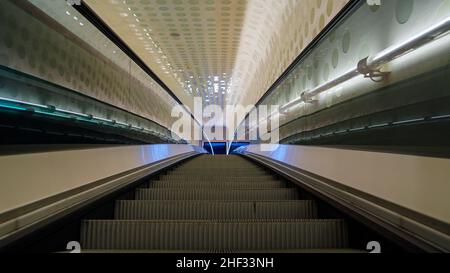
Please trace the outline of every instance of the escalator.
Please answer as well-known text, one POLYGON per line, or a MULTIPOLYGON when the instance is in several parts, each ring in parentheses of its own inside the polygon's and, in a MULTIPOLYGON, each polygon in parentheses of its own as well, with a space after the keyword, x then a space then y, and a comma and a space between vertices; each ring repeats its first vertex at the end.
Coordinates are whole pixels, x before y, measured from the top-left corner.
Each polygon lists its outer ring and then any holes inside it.
POLYGON ((83 251, 102 252, 292 252, 344 252, 355 251, 349 248, 349 231, 346 219, 321 219, 317 202, 313 200, 305 200, 302 190, 270 173, 265 169, 240 156, 218 156, 202 155, 182 164, 155 179, 147 182, 135 190, 133 200, 115 200, 114 219, 108 220, 84 219, 81 226, 81 244, 83 251))

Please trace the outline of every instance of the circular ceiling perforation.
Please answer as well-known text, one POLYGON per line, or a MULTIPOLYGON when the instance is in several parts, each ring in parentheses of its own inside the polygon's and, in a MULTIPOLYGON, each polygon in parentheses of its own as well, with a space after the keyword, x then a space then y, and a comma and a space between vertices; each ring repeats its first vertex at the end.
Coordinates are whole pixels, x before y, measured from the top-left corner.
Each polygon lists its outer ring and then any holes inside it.
MULTIPOLYGON (((140 57, 174 92, 186 106, 192 107, 192 97, 202 96, 205 104, 254 104, 303 49, 349 0, 329 0, 325 1, 307 0, 177 0, 109 0, 105 1, 85 0, 86 4, 96 12, 140 57)), ((324 70, 324 76, 329 74, 324 70)))

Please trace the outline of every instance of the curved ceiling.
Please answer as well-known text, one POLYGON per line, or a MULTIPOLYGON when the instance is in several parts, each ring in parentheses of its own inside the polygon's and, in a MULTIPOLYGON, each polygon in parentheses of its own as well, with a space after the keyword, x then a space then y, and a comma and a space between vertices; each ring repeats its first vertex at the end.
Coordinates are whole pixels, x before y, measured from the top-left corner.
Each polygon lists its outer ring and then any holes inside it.
POLYGON ((185 105, 192 108, 194 96, 202 96, 205 104, 217 104, 221 106, 240 103, 244 105, 256 103, 259 99, 310 42, 343 7, 349 0, 168 0, 152 0, 148 1, 128 0, 109 0, 105 1, 85 0, 86 4, 128 44, 132 49, 166 84, 185 105))

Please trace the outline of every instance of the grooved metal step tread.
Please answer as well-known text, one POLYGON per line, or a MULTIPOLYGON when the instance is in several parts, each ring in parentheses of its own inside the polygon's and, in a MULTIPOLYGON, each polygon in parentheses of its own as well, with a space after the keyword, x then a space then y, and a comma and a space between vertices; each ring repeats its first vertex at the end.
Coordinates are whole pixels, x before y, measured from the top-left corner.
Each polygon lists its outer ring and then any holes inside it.
POLYGON ((317 218, 317 209, 314 201, 310 200, 271 202, 255 202, 209 201, 134 201, 125 200, 116 202, 115 211, 115 219, 132 220, 147 220, 174 219, 199 220, 224 220, 247 219, 310 219, 317 218))
POLYGON ((203 162, 199 164, 195 165, 191 164, 181 165, 177 168, 182 169, 196 169, 200 170, 204 168, 205 164, 206 165, 211 168, 219 168, 228 167, 230 166, 235 167, 238 169, 252 169, 261 170, 265 169, 261 167, 250 163, 240 162, 235 162, 232 164, 219 162, 221 163, 213 163, 215 162, 210 160, 210 161, 203 162))
POLYGON ((250 200, 254 201, 261 200, 294 200, 299 199, 299 195, 297 189, 257 189, 253 190, 245 189, 234 190, 224 189, 219 190, 199 189, 180 189, 177 188, 173 189, 136 189, 136 200, 250 200))
POLYGON ((200 175, 179 175, 173 174, 175 175, 162 175, 159 180, 177 180, 190 181, 194 180, 209 181, 213 180, 218 181, 276 181, 277 179, 273 176, 269 175, 257 176, 236 176, 231 174, 227 175, 216 176, 200 175))
POLYGON ((187 180, 189 181, 172 180, 168 180, 160 181, 162 180, 152 181, 148 183, 148 188, 231 188, 238 189, 245 188, 250 189, 267 188, 286 188, 287 184, 281 181, 257 181, 253 182, 229 181, 214 181, 216 180, 195 181, 187 180))
POLYGON ((193 172, 186 172, 176 171, 168 172, 166 175, 190 176, 207 176, 211 177, 224 176, 232 176, 236 177, 243 176, 249 177, 254 176, 259 176, 257 177, 264 176, 271 176, 271 174, 267 172, 235 172, 232 170, 227 170, 229 171, 207 172, 201 172, 197 171, 193 172))
POLYGON ((263 168, 246 166, 241 164, 240 163, 231 165, 232 164, 212 164, 205 162, 197 165, 187 166, 183 166, 171 169, 174 170, 186 171, 184 170, 196 171, 211 170, 232 169, 238 169, 244 171, 267 171, 263 168))
POLYGON ((238 172, 266 172, 266 170, 261 168, 248 168, 230 167, 226 166, 214 167, 208 166, 208 164, 204 164, 200 167, 192 168, 177 168, 170 171, 175 171, 175 170, 179 171, 188 172, 214 172, 226 170, 232 170, 238 172))
POLYGON ((89 220, 82 223, 81 232, 81 244, 83 249, 125 249, 182 250, 188 249, 192 250, 209 251, 256 250, 266 249, 270 251, 288 249, 321 249, 348 248, 347 230, 344 220, 294 220, 272 221, 217 221, 134 221, 112 220, 89 220))
MULTIPOLYGON (((345 248, 329 248, 327 249, 275 249, 277 250, 269 249, 247 250, 242 250, 238 249, 234 250, 223 250, 219 251, 209 250, 197 250, 183 249, 169 250, 157 249, 153 250, 139 249, 82 249, 80 253, 91 254, 110 254, 117 253, 144 254, 148 254, 161 253, 166 254, 177 253, 175 254, 184 253, 192 254, 201 253, 219 254, 236 253, 250 254, 257 253, 269 253, 292 254, 334 254, 332 253, 341 254, 354 254, 358 253, 361 254, 369 252, 357 249, 345 248)), ((71 253, 68 251, 63 251, 57 253, 71 253)))

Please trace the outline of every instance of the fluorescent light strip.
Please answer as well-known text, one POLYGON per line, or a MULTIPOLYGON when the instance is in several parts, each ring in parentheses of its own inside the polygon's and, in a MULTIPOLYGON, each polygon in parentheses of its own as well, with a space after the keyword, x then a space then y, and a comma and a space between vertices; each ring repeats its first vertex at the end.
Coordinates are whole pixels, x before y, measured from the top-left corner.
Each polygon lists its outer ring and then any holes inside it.
POLYGON ((359 128, 355 128, 348 130, 351 132, 364 130, 365 128, 366 127, 361 127, 359 128))
POLYGON ((294 107, 303 102, 301 97, 297 98, 290 102, 286 104, 281 107, 281 111, 285 112, 285 110, 288 110, 294 107))
POLYGON ((47 106, 39 104, 28 102, 26 102, 18 100, 8 98, 0 97, 0 100, 8 102, 22 104, 24 105, 37 107, 44 108, 48 108, 47 106))
POLYGON ((9 109, 16 110, 26 111, 27 109, 25 108, 14 106, 7 105, 1 104, 0 103, 0 107, 9 109))
POLYGON ((93 116, 93 119, 105 122, 111 123, 115 123, 115 121, 113 120, 111 120, 95 116, 93 116))
POLYGON ((116 124, 127 127, 129 127, 129 125, 121 122, 116 122, 116 124))
POLYGON ((426 119, 424 118, 417 118, 419 119, 414 119, 401 121, 393 122, 394 125, 397 125, 411 123, 416 122, 423 121, 426 119))
POLYGON ((379 53, 372 58, 373 59, 369 58, 368 66, 374 68, 380 67, 382 65, 388 62, 398 58, 432 41, 440 38, 444 36, 450 29, 450 17, 449 17, 440 22, 427 29, 405 41, 397 45, 388 48, 379 53))
POLYGON ((450 115, 440 115, 442 116, 436 116, 430 118, 432 119, 439 119, 450 118, 450 115))
POLYGON ((72 115, 86 117, 84 118, 89 118, 92 117, 86 114, 76 112, 68 110, 61 109, 59 108, 54 109, 59 112, 60 112, 72 115))
MULTIPOLYGON (((55 111, 62 113, 82 117, 88 119, 98 120, 109 123, 114 124, 114 123, 130 128, 141 131, 146 131, 145 128, 127 124, 99 117, 63 109, 59 108, 55 108, 55 111)), ((36 107, 46 109, 51 109, 49 106, 28 102, 12 99, 8 98, 0 97, 0 101, 3 101, 9 103, 13 103, 23 105, 36 107)), ((52 116, 58 117, 67 118, 67 116, 53 112, 42 111, 40 110, 35 110, 36 113, 52 116)), ((19 106, 9 105, 0 104, 0 107, 15 110, 27 111, 28 109, 19 106)), ((158 133, 159 136, 167 139, 171 139, 162 134, 158 133)), ((154 134, 154 132, 147 130, 148 131, 154 134)))
MULTIPOLYGON (((404 42, 386 49, 377 54, 373 58, 369 57, 368 60, 368 66, 373 69, 377 69, 382 65, 394 60, 411 52, 423 46, 448 34, 450 30, 450 17, 446 17, 448 18, 416 35, 404 42)), ((361 75, 355 67, 340 76, 309 91, 305 91, 306 97, 312 98, 323 92, 332 88, 357 76, 361 75)), ((282 111, 286 111, 299 103, 304 102, 304 98, 300 97, 282 106, 282 111)))
POLYGON ((52 112, 41 111, 39 110, 35 110, 36 113, 45 115, 58 117, 67 118, 67 116, 60 114, 52 112))
POLYGON ((377 128, 384 127, 389 125, 389 123, 382 123, 384 124, 380 124, 368 126, 368 128, 377 128))

